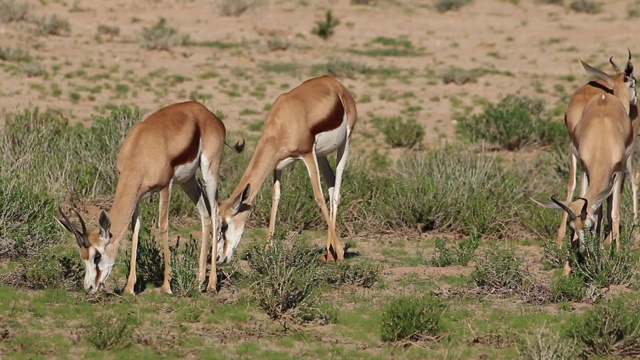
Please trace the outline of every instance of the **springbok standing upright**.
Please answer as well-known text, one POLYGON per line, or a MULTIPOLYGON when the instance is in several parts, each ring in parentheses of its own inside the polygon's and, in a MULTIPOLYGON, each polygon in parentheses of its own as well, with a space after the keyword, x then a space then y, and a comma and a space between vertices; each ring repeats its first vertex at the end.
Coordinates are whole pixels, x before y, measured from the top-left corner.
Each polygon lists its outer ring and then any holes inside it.
MULTIPOLYGON (((613 94, 613 87, 606 81, 596 78, 596 80, 591 81, 577 89, 571 97, 569 101, 565 115, 565 124, 570 137, 573 139, 575 129, 582 116, 583 111, 588 102, 596 95, 601 95, 605 93, 613 94)), ((632 196, 634 223, 637 222, 638 209, 637 190, 637 181, 634 168, 634 153, 629 156, 626 166, 632 189, 632 196)), ((570 148, 570 165, 566 202, 568 203, 572 201, 576 186, 577 158, 570 148)), ((633 66, 631 62, 631 54, 629 50, 629 56, 623 73, 614 62, 612 56, 609 60, 615 71, 618 77, 622 73, 635 81, 633 73, 633 66)), ((638 129, 640 125, 640 118, 638 115, 638 104, 633 104, 630 108, 629 113, 632 123, 634 138, 638 135, 638 129)), ((561 246, 566 233, 567 218, 568 212, 563 212, 561 221, 558 228, 556 241, 558 246, 561 246)), ((587 189, 581 186, 580 196, 584 197, 587 189)), ((581 184, 586 184, 586 175, 584 172, 581 184)), ((607 242, 611 239, 607 236, 607 242)))
MULTIPOLYGON (((625 174, 625 168, 633 149, 634 133, 629 115, 630 106, 636 106, 637 96, 634 77, 623 73, 608 75, 580 61, 586 71, 611 87, 614 94, 604 93, 593 96, 587 103, 572 133, 572 152, 584 170, 582 189, 586 190, 581 198, 570 203, 563 202, 552 196, 552 201, 542 201, 534 200, 542 206, 563 209, 570 218, 569 225, 577 235, 577 247, 582 251, 584 247, 584 231, 596 232, 599 219, 596 213, 600 210, 604 200, 608 199, 608 217, 611 227, 611 237, 619 248, 620 197, 625 174)), ((566 263, 565 273, 571 270, 566 263)))
POLYGON ((280 187, 282 170, 294 161, 300 159, 305 163, 308 171, 315 199, 321 210, 328 227, 326 260, 343 260, 344 252, 336 233, 336 219, 340 198, 340 190, 343 172, 348 158, 350 137, 356 121, 357 115, 355 101, 347 89, 333 77, 325 76, 308 80, 290 91, 279 96, 274 103, 264 123, 263 132, 248 166, 236 188, 228 199, 219 205, 220 236, 218 244, 219 261, 230 261, 235 248, 240 242, 252 204, 261 186, 269 174, 273 172, 273 195, 268 234, 270 240, 274 232, 277 209, 280 197, 280 187), (320 182, 320 173, 327 183, 330 203, 330 213, 327 209, 320 182), (335 176, 328 162, 327 155, 337 152, 337 162, 335 176))
MULTIPOLYGON (((168 211, 173 184, 179 184, 196 206, 202 222, 202 240, 197 277, 202 285, 205 279, 208 240, 211 234, 217 234, 217 222, 211 219, 217 215, 216 193, 219 169, 225 141, 226 131, 223 122, 204 106, 196 102, 191 101, 166 106, 130 128, 119 153, 117 163, 119 178, 112 208, 109 215, 102 210, 99 216, 99 229, 88 234, 84 221, 77 212, 82 229, 75 227, 66 215, 60 210, 63 217, 59 222, 75 236, 85 268, 84 288, 91 293, 95 293, 105 283, 113 268, 120 243, 126 234, 130 220, 134 225, 133 229, 130 270, 124 292, 133 294, 136 280, 136 260, 140 223, 138 215, 138 203, 153 192, 160 192, 159 225, 164 254, 164 279, 161 291, 171 294, 170 281, 171 277, 170 256, 168 241, 168 211), (204 185, 204 192, 200 187, 196 178, 197 168, 201 169, 204 185)), ((212 240, 213 253, 208 288, 216 290, 216 246, 212 240)), ((236 151, 242 151, 242 145, 236 144, 236 151)))

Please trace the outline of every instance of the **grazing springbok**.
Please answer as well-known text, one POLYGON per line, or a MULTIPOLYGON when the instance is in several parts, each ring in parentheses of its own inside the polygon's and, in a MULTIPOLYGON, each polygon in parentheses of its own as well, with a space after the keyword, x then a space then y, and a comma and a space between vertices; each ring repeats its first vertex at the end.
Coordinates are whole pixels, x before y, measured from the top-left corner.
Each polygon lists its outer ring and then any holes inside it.
MULTIPOLYGON (((583 111, 586 105, 594 96, 606 93, 613 94, 613 88, 608 82, 598 78, 594 81, 591 81, 577 89, 572 96, 569 101, 565 115, 565 124, 570 137, 573 139, 575 129, 582 116, 583 111)), ((626 168, 631 183, 634 223, 637 222, 638 207, 637 196, 637 181, 634 168, 634 156, 632 152, 627 161, 626 168)), ((566 202, 568 203, 572 201, 576 186, 577 159, 571 148, 570 150, 570 166, 566 202)), ((561 246, 566 233, 567 218, 568 213, 563 211, 561 221, 558 228, 556 241, 558 246, 561 246)), ((640 119, 638 116, 638 104, 635 104, 630 107, 629 113, 632 123, 634 138, 638 135, 638 128, 640 124, 640 119)), ((633 70, 633 66, 631 62, 631 54, 629 50, 629 55, 627 63, 624 70, 624 75, 634 80, 633 70)), ((611 56, 609 60, 618 76, 623 73, 613 61, 611 56)), ((584 197, 586 189, 581 186, 580 196, 584 197)), ((584 172, 581 184, 586 184, 586 175, 584 172)), ((607 236, 607 242, 611 239, 607 236)))
MULTIPOLYGON (((208 240, 211 234, 217 234, 217 221, 212 221, 218 212, 216 195, 219 169, 225 141, 226 131, 223 122, 200 103, 190 101, 167 106, 150 115, 130 129, 119 152, 117 163, 119 178, 110 215, 102 210, 99 216, 99 229, 88 234, 83 218, 74 210, 82 225, 80 231, 60 209, 63 219, 58 221, 75 236, 85 268, 84 289, 93 294, 105 283, 113 268, 120 243, 126 234, 130 221, 134 224, 133 228, 130 270, 124 293, 133 294, 136 281, 136 258, 140 224, 138 213, 138 203, 153 192, 160 192, 159 217, 159 226, 164 252, 164 279, 161 291, 171 294, 170 281, 171 277, 170 254, 168 239, 168 209, 173 185, 178 183, 196 206, 202 222, 202 240, 197 277, 202 285, 205 279, 208 240), (202 190, 196 178, 197 168, 201 169, 204 186, 202 190)), ((212 240, 212 261, 208 289, 216 289, 216 245, 212 240)), ((241 151, 243 145, 236 144, 235 151, 241 151)))
MULTIPOLYGON (((594 232, 597 230, 598 218, 596 214, 601 207, 604 200, 608 199, 608 217, 611 227, 611 236, 618 249, 619 243, 620 197, 628 160, 633 148, 634 134, 629 114, 630 106, 636 106, 637 96, 634 77, 623 73, 608 75, 580 61, 587 72, 607 84, 613 91, 613 95, 605 92, 594 96, 587 102, 580 118, 572 132, 572 152, 585 172, 582 187, 585 191, 584 196, 573 202, 562 202, 553 195, 551 201, 535 201, 545 207, 563 209, 570 219, 569 226, 577 234, 578 242, 577 246, 581 252, 584 251, 584 231, 594 232)), ((567 263, 565 273, 570 270, 567 263)))
POLYGON ((348 157, 351 134, 356 122, 357 114, 355 102, 349 91, 333 77, 324 76, 310 79, 288 92, 280 95, 274 103, 265 121, 262 135, 245 172, 229 199, 219 204, 220 235, 218 245, 219 261, 230 261, 234 250, 240 241, 255 197, 269 174, 273 172, 273 194, 268 233, 268 240, 273 236, 278 205, 280 197, 281 176, 283 169, 296 160, 301 159, 307 168, 316 201, 328 226, 326 261, 343 260, 344 251, 336 233, 336 219, 340 198, 340 190, 343 173, 348 157), (330 213, 327 209, 320 181, 320 173, 327 184, 330 204, 330 213), (328 162, 327 155, 337 152, 336 171, 335 175, 328 162))

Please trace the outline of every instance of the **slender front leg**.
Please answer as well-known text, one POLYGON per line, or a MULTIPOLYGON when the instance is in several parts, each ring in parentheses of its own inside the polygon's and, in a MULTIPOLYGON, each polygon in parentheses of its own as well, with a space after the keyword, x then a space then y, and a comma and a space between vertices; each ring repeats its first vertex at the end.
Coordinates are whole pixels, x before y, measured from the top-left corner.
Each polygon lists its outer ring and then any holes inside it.
MULTIPOLYGON (((569 179, 567 187, 567 192, 566 203, 570 203, 573 197, 574 191, 575 193, 576 183, 577 159, 574 155, 570 149, 570 160, 569 179)), ((557 237, 556 242, 558 247, 562 247, 563 240, 566 234, 566 228, 568 213, 563 211, 560 225, 557 232, 557 237)))
POLYGON ((612 207, 608 209, 611 214, 612 241, 615 241, 616 251, 619 251, 620 233, 620 205, 622 189, 622 185, 624 182, 624 175, 619 173, 615 180, 612 193, 610 197, 612 200, 612 207))
POLYGON ((140 227, 140 222, 138 210, 138 206, 136 204, 132 217, 132 222, 134 225, 131 243, 131 248, 130 271, 128 277, 127 283, 124 289, 123 293, 134 295, 134 287, 137 279, 136 274, 136 267, 137 249, 140 227))
POLYGON ((316 161, 315 149, 313 153, 305 155, 302 159, 307 167, 316 202, 320 207, 324 218, 328 226, 328 231, 329 235, 327 239, 327 261, 332 261, 336 260, 340 261, 344 259, 344 252, 336 233, 327 208, 325 202, 320 183, 320 178, 316 161))
POLYGON ((636 176, 634 163, 635 155, 633 150, 626 162, 627 175, 630 180, 632 192, 633 216, 633 236, 632 234, 633 242, 633 246, 637 246, 640 236, 638 229, 636 229, 638 222, 637 215, 638 217, 638 211, 637 184, 638 180, 636 176))
POLYGON ((172 294, 170 285, 171 275, 171 263, 170 265, 171 255, 168 240, 168 213, 171 194, 171 184, 160 191, 159 225, 161 238, 163 243, 164 263, 164 267, 165 267, 163 284, 161 288, 161 291, 168 294, 172 294))
POLYGON ((270 244, 272 240, 275 230, 275 225, 279 203, 281 195, 281 184, 282 170, 276 168, 273 173, 273 189, 272 202, 270 216, 268 232, 267 243, 270 244))

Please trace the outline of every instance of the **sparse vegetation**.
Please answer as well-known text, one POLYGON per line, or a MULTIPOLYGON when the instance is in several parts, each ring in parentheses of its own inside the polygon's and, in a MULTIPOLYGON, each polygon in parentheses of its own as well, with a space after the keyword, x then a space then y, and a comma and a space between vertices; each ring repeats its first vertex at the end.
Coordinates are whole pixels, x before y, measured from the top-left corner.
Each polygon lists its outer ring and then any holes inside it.
POLYGON ((392 118, 374 119, 374 122, 384 136, 386 143, 393 147, 405 147, 410 149, 419 147, 424 138, 425 132, 424 127, 412 118, 405 121, 400 117, 390 117, 392 118))
POLYGON ((340 23, 339 19, 334 18, 330 9, 325 14, 325 19, 321 21, 316 21, 316 26, 311 30, 312 34, 316 35, 325 40, 326 40, 334 34, 334 28, 340 23))
POLYGON ((434 5, 437 11, 441 13, 458 10, 464 6, 472 2, 472 0, 435 0, 434 5))
POLYGON ((55 14, 47 17, 36 18, 33 20, 36 25, 36 33, 40 35, 69 36, 71 29, 70 23, 66 20, 55 14))
POLYGON ((596 14, 601 12, 601 4, 590 0, 572 0, 569 6, 573 11, 580 12, 590 14, 596 14))
POLYGON ((173 47, 187 44, 189 37, 188 35, 179 34, 178 30, 175 28, 167 26, 166 19, 162 18, 152 27, 146 27, 142 29, 141 38, 141 47, 147 50, 161 50, 168 51, 173 47))
POLYGON ((237 17, 252 7, 252 0, 219 0, 218 3, 219 11, 222 16, 228 16, 237 17))
POLYGON ((381 337, 383 341, 392 342, 408 340, 411 341, 418 341, 426 338, 430 339, 434 339, 441 333, 442 329, 441 317, 445 309, 444 304, 438 299, 427 295, 422 297, 406 296, 392 299, 383 311, 382 320, 381 337))
POLYGON ((499 148, 512 151, 532 146, 548 146, 562 143, 567 140, 566 130, 563 123, 553 122, 546 118, 545 106, 543 101, 520 96, 508 95, 494 105, 490 104, 486 105, 482 113, 475 115, 460 114, 456 116, 458 121, 457 130, 461 136, 473 142, 486 141, 491 144, 495 144, 499 148))
POLYGON ((29 9, 29 4, 26 2, 17 1, 13 0, 0 0, 0 23, 5 23, 23 21, 27 20, 27 16, 29 9))

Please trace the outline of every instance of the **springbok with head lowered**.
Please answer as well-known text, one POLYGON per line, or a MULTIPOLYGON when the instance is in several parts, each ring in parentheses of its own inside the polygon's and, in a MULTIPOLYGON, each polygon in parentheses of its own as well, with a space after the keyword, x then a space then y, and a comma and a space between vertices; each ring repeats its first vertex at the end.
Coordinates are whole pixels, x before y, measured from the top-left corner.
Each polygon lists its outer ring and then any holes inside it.
POLYGON ((338 206, 340 202, 340 190, 343 172, 345 168, 349 151, 349 143, 357 116, 355 101, 349 91, 333 77, 324 76, 308 80, 290 91, 279 96, 274 103, 264 123, 263 132, 248 166, 239 183, 228 200, 220 203, 219 209, 220 232, 217 252, 221 261, 230 261, 234 250, 240 241, 253 202, 261 186, 269 174, 273 172, 273 195, 268 234, 270 240, 274 232, 276 216, 280 195, 281 176, 283 169, 296 160, 302 159, 307 168, 316 201, 328 226, 326 260, 343 260, 344 252, 336 233, 336 219, 338 206), (330 213, 327 209, 320 182, 320 174, 327 183, 329 197, 330 213), (336 171, 335 176, 326 156, 337 152, 336 171))
MULTIPOLYGON (((192 101, 170 105, 150 115, 130 129, 119 152, 117 163, 119 178, 110 215, 103 211, 99 214, 99 229, 88 234, 84 221, 77 212, 82 228, 77 228, 60 209, 63 219, 58 221, 75 236, 85 268, 84 288, 93 294, 105 283, 113 268, 120 243, 126 234, 130 221, 134 224, 133 228, 130 271, 124 292, 133 294, 136 280, 136 259, 140 222, 138 215, 138 203, 155 191, 160 193, 159 224, 164 254, 164 281, 160 291, 171 294, 170 281, 171 277, 170 254, 168 239, 168 211, 173 184, 179 184, 196 206, 202 222, 202 244, 197 277, 200 283, 204 283, 208 248, 208 240, 211 234, 217 234, 217 221, 211 221, 217 214, 216 195, 219 169, 226 136, 225 126, 215 115, 201 104, 192 101), (202 190, 196 178, 197 168, 201 169, 204 186, 202 190)), ((213 241, 211 269, 208 286, 209 291, 216 288, 216 247, 213 241)), ((241 151, 243 145, 236 145, 236 151, 241 151)))
POLYGON ((608 75, 580 61, 586 71, 605 83, 613 89, 613 95, 605 92, 593 96, 586 104, 580 118, 571 134, 572 142, 572 152, 582 167, 585 173, 582 186, 586 190, 581 198, 570 203, 560 201, 553 195, 551 201, 536 201, 542 206, 563 209, 570 219, 569 225, 577 236, 578 246, 581 252, 584 248, 584 231, 596 232, 599 219, 597 215, 604 200, 608 199, 607 213, 611 228, 611 237, 619 247, 620 197, 625 174, 625 168, 633 147, 634 133, 629 115, 630 106, 635 106, 637 99, 634 76, 623 73, 608 75))
MULTIPOLYGON (((572 96, 569 101, 565 115, 565 122, 570 138, 573 139, 576 127, 581 118, 586 105, 594 96, 601 95, 606 93, 613 94, 613 87, 610 81, 601 79, 597 77, 595 81, 591 81, 577 89, 572 96)), ((637 184, 634 167, 633 154, 631 154, 626 163, 627 173, 631 181, 634 223, 637 221, 638 208, 637 195, 637 184)), ((576 186, 577 158, 571 148, 570 153, 570 166, 566 202, 568 203, 572 201, 576 186)), ((631 54, 629 50, 629 56, 624 71, 621 71, 617 65, 613 62, 613 58, 609 59, 616 73, 613 77, 625 76, 635 81, 633 73, 633 66, 631 62, 631 54)), ((631 119, 634 139, 638 134, 638 128, 640 124, 640 119, 638 116, 638 104, 632 104, 629 113, 631 119)), ((557 245, 561 246, 566 233, 566 229, 568 213, 563 211, 562 218, 557 233, 557 245)), ((586 188, 581 185, 580 196, 584 197, 586 193, 586 188)), ((586 185, 586 173, 583 173, 582 185, 586 185)))

